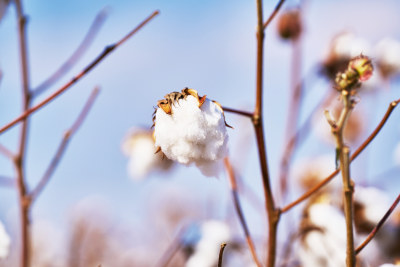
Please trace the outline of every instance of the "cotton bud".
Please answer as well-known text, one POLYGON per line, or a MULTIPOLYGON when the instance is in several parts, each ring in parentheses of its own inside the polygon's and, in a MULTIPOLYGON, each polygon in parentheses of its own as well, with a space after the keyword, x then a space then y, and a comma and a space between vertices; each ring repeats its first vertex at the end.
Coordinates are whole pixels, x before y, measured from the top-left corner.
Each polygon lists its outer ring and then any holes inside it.
POLYGON ((199 167, 200 171, 207 176, 218 176, 219 170, 218 165, 220 160, 226 156, 228 150, 227 146, 228 136, 226 128, 228 126, 225 121, 224 113, 219 103, 206 98, 206 96, 200 97, 196 90, 186 88, 179 92, 173 92, 165 96, 165 99, 158 101, 156 110, 153 116, 155 144, 159 151, 163 152, 167 158, 186 165, 194 164, 199 167))
POLYGON ((362 53, 369 54, 371 49, 369 43, 365 40, 354 35, 353 33, 346 32, 336 36, 332 41, 330 46, 326 54, 325 59, 323 63, 323 72, 330 80, 335 79, 337 73, 345 70, 348 65, 349 60, 354 57, 362 53))
POLYGON ((0 221, 0 260, 3 259, 4 259, 8 256, 9 252, 10 246, 11 241, 9 236, 6 231, 4 226, 0 221))
POLYGON ((284 12, 281 16, 278 21, 278 32, 281 38, 289 40, 296 40, 300 35, 302 31, 302 27, 300 10, 296 9, 295 9, 284 12))
POLYGON ((368 80, 372 76, 373 72, 373 66, 370 58, 361 54, 358 56, 351 59, 348 64, 348 68, 343 72, 338 73, 335 80, 336 84, 335 88, 340 91, 344 90, 353 93, 355 89, 356 89, 361 85, 360 82, 364 82, 368 80))
POLYGON ((396 40, 387 38, 379 42, 375 49, 377 61, 378 69, 384 78, 390 78, 396 75, 400 75, 400 42, 396 40))
POLYGON ((165 171, 169 170, 173 166, 173 162, 167 158, 161 153, 155 153, 156 151, 154 144, 154 139, 150 130, 140 129, 132 129, 123 142, 122 149, 125 155, 129 157, 128 172, 133 179, 142 179, 149 175, 151 172, 158 171, 165 171))

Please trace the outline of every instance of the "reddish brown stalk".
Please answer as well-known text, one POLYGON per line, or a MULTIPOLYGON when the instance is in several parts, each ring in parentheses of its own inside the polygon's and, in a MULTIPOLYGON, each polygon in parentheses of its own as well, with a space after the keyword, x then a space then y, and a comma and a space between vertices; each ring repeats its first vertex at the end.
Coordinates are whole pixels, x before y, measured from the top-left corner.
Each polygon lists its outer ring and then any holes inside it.
POLYGON ((285 1, 286 0, 280 0, 271 14, 266 22, 264 23, 263 28, 266 29, 270 23, 272 21, 279 11, 281 7, 285 1))
MULTIPOLYGON (((30 204, 29 199, 27 196, 26 179, 24 171, 28 133, 28 118, 23 118, 22 123, 18 151, 14 158, 14 162, 16 173, 19 203, 20 221, 20 233, 21 237, 20 246, 20 267, 28 267, 30 264, 30 255, 29 251, 30 245, 30 239, 29 226, 30 222, 29 215, 30 204)), ((29 73, 26 34, 26 24, 27 20, 23 10, 22 4, 20 0, 16 0, 15 3, 16 11, 18 22, 19 48, 20 52, 22 84, 22 101, 23 113, 30 109, 31 99, 29 81, 29 73)))
POLYGON ((394 210, 399 203, 400 201, 400 194, 399 194, 394 202, 389 209, 378 223, 374 228, 363 242, 356 248, 355 252, 356 254, 360 253, 367 244, 372 240, 383 225, 390 215, 394 210))
POLYGON ((258 258, 255 248, 254 243, 252 239, 245 219, 242 210, 238 194, 238 190, 235 173, 228 157, 227 156, 224 160, 224 162, 225 168, 228 175, 233 199, 236 212, 239 218, 240 223, 244 232, 245 238, 250 251, 254 262, 256 266, 260 267, 262 266, 258 258))
POLYGON ((226 246, 226 243, 222 243, 220 247, 219 257, 218 262, 218 267, 222 267, 223 255, 224 250, 226 246))
MULTIPOLYGON (((356 150, 352 155, 350 159, 351 162, 368 146, 377 135, 383 127, 392 113, 396 106, 400 103, 400 98, 398 100, 391 102, 385 114, 381 120, 378 125, 374 130, 368 137, 356 150)), ((281 212, 284 213, 288 211, 305 200, 320 189, 329 182, 339 173, 339 169, 336 169, 335 171, 308 191, 304 193, 301 197, 290 203, 281 209, 281 212)))
POLYGON ((96 87, 92 92, 85 105, 76 120, 73 124, 64 134, 64 136, 60 144, 46 171, 40 181, 30 194, 30 198, 32 202, 36 200, 50 180, 53 174, 61 159, 64 154, 69 143, 74 134, 78 131, 84 120, 87 116, 99 92, 99 88, 96 87))
POLYGON ((47 79, 34 89, 32 91, 32 97, 36 97, 42 93, 50 87, 57 81, 65 75, 78 61, 84 54, 88 49, 93 42, 105 20, 107 16, 107 9, 102 9, 97 15, 89 29, 84 38, 78 47, 66 62, 58 69, 47 79))
POLYGON ((245 111, 235 109, 226 107, 222 107, 222 110, 223 108, 224 112, 228 112, 240 115, 251 118, 253 118, 253 113, 245 111))
POLYGON ((268 240, 268 252, 267 267, 271 267, 275 266, 276 254, 277 232, 277 227, 280 216, 280 211, 276 208, 272 194, 270 180, 267 157, 265 139, 264 139, 262 99, 263 97, 263 55, 264 33, 263 21, 262 0, 257 0, 257 43, 256 87, 256 105, 252 121, 255 129, 259 157, 266 205, 266 209, 268 218, 269 231, 268 240))
POLYGON ((15 125, 29 116, 29 115, 38 110, 47 104, 60 95, 73 85, 83 77, 96 66, 109 54, 117 48, 123 43, 131 37, 157 15, 159 14, 159 11, 155 11, 135 28, 119 41, 117 43, 107 46, 103 51, 103 52, 98 55, 96 59, 93 60, 90 64, 63 86, 56 91, 44 100, 35 106, 29 109, 19 116, 1 128, 0 129, 0 133, 2 133, 15 125))

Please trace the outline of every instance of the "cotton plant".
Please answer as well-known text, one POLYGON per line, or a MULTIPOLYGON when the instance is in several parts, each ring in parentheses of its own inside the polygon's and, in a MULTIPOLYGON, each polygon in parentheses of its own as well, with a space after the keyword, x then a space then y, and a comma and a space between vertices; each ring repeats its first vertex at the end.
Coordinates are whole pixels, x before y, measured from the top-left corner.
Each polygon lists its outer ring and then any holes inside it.
POLYGON ((4 226, 0 220, 0 260, 5 259, 9 254, 11 241, 10 237, 6 231, 5 227, 4 226))
POLYGON ((228 135, 226 127, 231 127, 226 123, 223 109, 218 102, 209 99, 205 96, 199 97, 197 90, 186 88, 179 92, 175 92, 165 95, 164 99, 158 101, 156 109, 153 116, 155 145, 167 158, 185 165, 196 165, 205 176, 218 176, 221 169, 221 159, 227 156, 228 150, 228 135))
POLYGON ((171 169, 173 162, 166 157, 165 157, 163 153, 156 153, 155 144, 154 138, 151 130, 144 129, 140 128, 135 128, 130 130, 126 137, 124 139, 122 146, 122 151, 129 159, 127 170, 131 178, 135 180, 141 180, 147 177, 154 172, 165 172, 171 169))
POLYGON ((200 227, 200 239, 194 247, 193 254, 189 258, 185 265, 187 267, 213 267, 217 265, 218 260, 218 256, 221 244, 229 241, 231 237, 229 226, 225 223, 221 221, 215 220, 209 220, 202 223, 200 227))

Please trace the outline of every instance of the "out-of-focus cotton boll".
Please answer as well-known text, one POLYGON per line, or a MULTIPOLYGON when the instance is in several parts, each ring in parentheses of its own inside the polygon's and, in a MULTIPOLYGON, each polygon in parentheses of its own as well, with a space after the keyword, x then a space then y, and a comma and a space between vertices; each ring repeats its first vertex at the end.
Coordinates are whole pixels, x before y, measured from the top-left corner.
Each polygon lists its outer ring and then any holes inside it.
POLYGON ((170 159, 186 165, 190 165, 194 163, 205 176, 218 176, 220 169, 220 160, 226 156, 228 150, 227 145, 228 137, 224 114, 222 109, 219 104, 204 97, 202 98, 198 97, 196 91, 192 89, 183 89, 182 93, 175 92, 165 96, 165 104, 159 102, 154 118, 155 128, 154 126, 155 145, 170 159), (180 94, 173 101, 169 100, 172 94, 180 94), (194 95, 190 94, 184 94, 185 90, 192 90, 194 95))
POLYGON ((379 42, 376 47, 376 59, 378 63, 379 70, 383 77, 386 78, 392 77, 396 75, 400 74, 400 42, 394 39, 386 38, 379 42))
POLYGON ((301 243, 297 253, 301 266, 314 266, 337 267, 345 266, 345 261, 346 233, 345 219, 341 211, 334 206, 324 203, 319 203, 310 206, 306 212, 305 218, 302 224, 303 231, 301 239, 301 243))
POLYGON ((377 223, 378 223, 385 213, 390 205, 390 201, 388 197, 385 192, 379 189, 372 187, 356 187, 354 195, 355 206, 354 207, 354 213, 355 225, 358 231, 364 233, 369 233, 377 223))
POLYGON ((0 259, 3 259, 7 257, 9 253, 10 246, 11 240, 5 229, 4 225, 0 222, 0 259))
MULTIPOLYGON (((330 155, 326 155, 315 158, 305 159, 300 161, 296 163, 293 169, 293 175, 304 190, 308 190, 324 179, 329 175, 335 170, 335 166, 334 161, 330 155)), ((322 188, 320 192, 329 192, 335 189, 337 183, 341 181, 335 180, 322 188)))
POLYGON ((194 252, 188 260, 185 267, 213 267, 217 265, 219 252, 221 244, 229 241, 230 237, 230 232, 229 227, 226 223, 219 221, 214 220, 210 220, 203 223, 200 231, 201 237, 194 249, 194 252))
POLYGON ((123 142, 122 149, 125 155, 129 156, 128 172, 133 179, 142 179, 149 175, 153 171, 157 171, 168 170, 174 163, 167 158, 161 153, 156 154, 156 149, 154 144, 154 140, 152 136, 152 132, 141 129, 132 129, 123 142))
POLYGON ((399 267, 400 265, 387 263, 385 264, 378 266, 380 267, 399 267))
POLYGON ((346 69, 349 61, 353 57, 358 56, 361 54, 370 54, 371 50, 370 44, 365 40, 356 36, 350 32, 346 32, 338 35, 333 39, 330 46, 324 56, 325 59, 323 63, 324 71, 328 78, 333 80, 338 72, 346 69))

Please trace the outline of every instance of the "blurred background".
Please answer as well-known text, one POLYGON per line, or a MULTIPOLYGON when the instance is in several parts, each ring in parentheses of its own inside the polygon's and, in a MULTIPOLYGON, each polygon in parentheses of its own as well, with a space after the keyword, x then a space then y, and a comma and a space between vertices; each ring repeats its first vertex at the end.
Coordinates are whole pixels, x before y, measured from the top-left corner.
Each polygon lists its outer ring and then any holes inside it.
MULTIPOLYGON (((28 19, 27 29, 31 85, 34 89, 64 63, 79 45, 97 14, 105 8, 107 17, 89 49, 69 71, 53 85, 33 101, 38 103, 68 81, 100 53, 104 47, 117 41, 155 10, 160 10, 160 14, 65 93, 31 116, 26 166, 28 188, 33 188, 42 176, 54 154, 65 130, 73 123, 94 87, 99 86, 101 90, 93 108, 81 128, 73 138, 61 162, 49 183, 32 209, 33 251, 39 251, 36 266, 64 266, 65 262, 55 262, 55 258, 69 261, 69 266, 90 266, 72 261, 85 244, 80 238, 83 231, 88 240, 93 239, 104 251, 100 260, 93 256, 101 250, 91 246, 82 252, 92 266, 153 266, 170 245, 182 227, 209 220, 228 222, 233 239, 243 245, 243 235, 233 208, 227 176, 223 172, 219 178, 205 178, 195 167, 175 166, 168 172, 153 172, 140 179, 128 174, 128 159, 120 149, 131 127, 151 128, 154 106, 166 94, 190 86, 227 107, 252 111, 255 103, 256 10, 255 1, 130 1, 124 0, 68 1, 31 0, 23 2, 28 19), (107 258, 117 254, 122 258, 119 264, 107 265, 107 258)), ((322 74, 321 64, 327 60, 333 38, 342 32, 348 32, 368 43, 362 51, 376 62, 375 47, 384 38, 400 39, 399 18, 400 3, 395 0, 375 1, 309 0, 302 3, 301 76, 304 82, 304 96, 298 125, 302 124, 321 99, 332 90, 331 81, 322 74)), ((293 46, 290 41, 281 40, 277 32, 277 19, 266 30, 265 45, 264 94, 265 128, 270 169, 274 188, 278 188, 279 163, 285 143, 285 132, 288 104, 293 46)), ((226 121, 235 128, 228 129, 230 156, 243 189, 242 205, 259 253, 263 258, 266 235, 266 219, 256 145, 250 120, 226 112, 226 121)), ((391 203, 399 193, 399 159, 394 156, 400 133, 400 112, 396 110, 378 137, 353 164, 352 173, 356 184, 376 187, 384 191, 391 203)), ((11 3, 0 22, 0 68, 2 75, 0 86, 0 124, 4 125, 21 113, 21 82, 15 6, 11 3)), ((350 145, 353 151, 374 128, 382 117, 391 101, 399 98, 400 86, 398 77, 382 78, 376 73, 377 78, 368 92, 359 94, 360 101, 354 109, 359 110, 363 128, 350 145)), ((11 251, 8 261, 13 263, 17 256, 18 228, 18 207, 16 190, 8 186, 0 186, 0 218, 11 237, 11 251)), ((334 143, 319 138, 321 133, 317 130, 312 132, 294 154, 292 170, 307 160, 325 156, 331 160, 330 171, 334 170, 334 143)), ((17 126, 0 135, 0 143, 14 151, 18 145, 19 130, 17 126)), ((280 235, 283 244, 286 239, 287 221, 297 221, 302 209, 296 207, 281 224, 280 235)), ((13 178, 15 174, 12 163, 0 154, 0 176, 13 178)), ((297 171, 292 171, 289 184, 290 193, 285 202, 295 199, 304 190, 294 181, 297 171)), ((240 261, 233 256, 231 266, 251 266, 239 264, 251 258, 244 245, 240 261)), ((264 1, 264 17, 268 17, 275 5, 275 1, 264 1)), ((283 11, 300 6, 298 1, 286 0, 283 11)), ((189 230, 189 243, 196 239, 189 230)), ((313 122, 313 128, 324 127, 313 122)))

